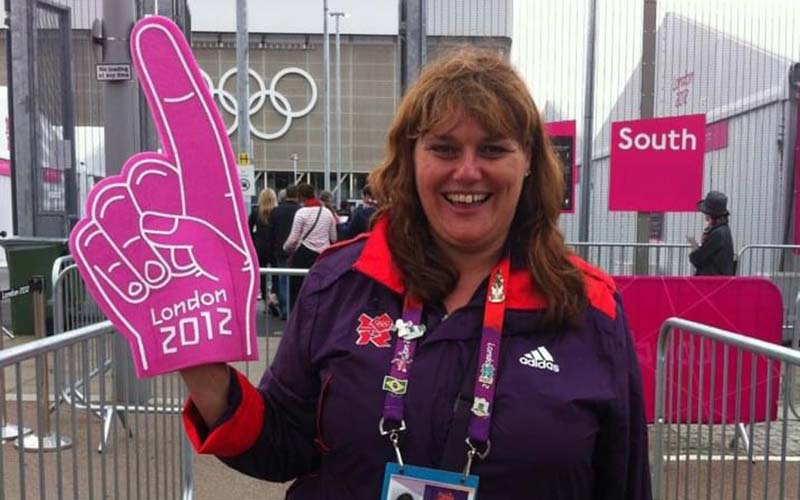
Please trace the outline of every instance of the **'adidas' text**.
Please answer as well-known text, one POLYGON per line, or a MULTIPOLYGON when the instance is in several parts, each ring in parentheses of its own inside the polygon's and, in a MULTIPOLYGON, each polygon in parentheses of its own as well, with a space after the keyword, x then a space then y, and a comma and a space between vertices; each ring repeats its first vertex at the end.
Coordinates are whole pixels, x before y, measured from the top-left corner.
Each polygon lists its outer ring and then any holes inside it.
POLYGON ((522 364, 535 368, 552 371, 558 374, 559 370, 559 365, 555 363, 554 359, 547 349, 543 346, 542 346, 521 356, 519 360, 522 364))

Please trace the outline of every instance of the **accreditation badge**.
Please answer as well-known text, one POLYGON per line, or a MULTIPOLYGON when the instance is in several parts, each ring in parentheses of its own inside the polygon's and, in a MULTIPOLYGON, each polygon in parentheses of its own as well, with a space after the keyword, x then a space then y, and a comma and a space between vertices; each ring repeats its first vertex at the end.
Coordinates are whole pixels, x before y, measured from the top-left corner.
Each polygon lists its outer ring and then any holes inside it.
POLYGON ((382 491, 381 500, 476 500, 479 480, 478 476, 472 475, 465 476, 460 473, 428 468, 405 465, 401 466, 397 463, 392 462, 386 464, 382 491))

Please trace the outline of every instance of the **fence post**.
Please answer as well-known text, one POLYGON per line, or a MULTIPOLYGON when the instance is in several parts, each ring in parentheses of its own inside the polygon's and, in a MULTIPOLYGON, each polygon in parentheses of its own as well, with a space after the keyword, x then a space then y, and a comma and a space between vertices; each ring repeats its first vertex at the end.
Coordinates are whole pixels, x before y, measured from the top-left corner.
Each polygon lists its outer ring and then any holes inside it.
POLYGON ((664 396, 666 389, 666 383, 665 366, 668 343, 671 341, 673 328, 666 323, 662 325, 658 339, 656 362, 656 383, 654 416, 655 430, 655 441, 653 449, 652 466, 652 496, 654 500, 659 500, 662 494, 663 468, 663 437, 665 421, 664 396))
MULTIPOLYGON (((47 361, 47 353, 42 353, 36 357, 37 434, 31 434, 22 439, 22 449, 26 451, 54 451, 71 447, 72 443, 70 439, 54 435, 50 430, 49 407, 49 387, 47 361)), ((34 331, 37 339, 43 339, 46 335, 46 317, 44 276, 32 276, 29 282, 32 299, 34 322, 34 331)))

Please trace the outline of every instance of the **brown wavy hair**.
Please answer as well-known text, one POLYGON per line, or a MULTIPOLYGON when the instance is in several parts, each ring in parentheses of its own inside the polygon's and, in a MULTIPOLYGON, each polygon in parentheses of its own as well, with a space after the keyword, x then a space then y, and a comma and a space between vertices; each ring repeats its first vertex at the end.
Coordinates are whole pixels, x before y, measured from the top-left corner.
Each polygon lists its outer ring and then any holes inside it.
POLYGON ((444 53, 437 61, 427 66, 403 98, 388 132, 386 156, 381 165, 370 174, 368 182, 381 207, 373 220, 382 216, 388 219, 388 241, 393 258, 403 276, 407 289, 424 301, 442 302, 457 285, 459 276, 455 267, 437 247, 417 193, 413 164, 415 141, 463 110, 480 124, 488 134, 513 138, 530 154, 530 174, 525 179, 509 234, 509 242, 515 253, 522 253, 533 281, 547 304, 540 327, 565 327, 577 325, 587 302, 583 275, 569 260, 569 253, 557 225, 564 194, 563 172, 546 136, 540 114, 522 78, 497 52, 471 47, 463 47, 444 53))

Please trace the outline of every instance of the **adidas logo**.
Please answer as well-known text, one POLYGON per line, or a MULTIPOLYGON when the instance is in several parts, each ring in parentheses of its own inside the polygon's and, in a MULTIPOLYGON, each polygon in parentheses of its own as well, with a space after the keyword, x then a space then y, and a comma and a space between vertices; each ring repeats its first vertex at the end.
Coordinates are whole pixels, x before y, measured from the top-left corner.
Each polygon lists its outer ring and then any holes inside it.
POLYGON ((521 356, 519 360, 521 364, 540 369, 554 371, 552 372, 559 373, 559 365, 555 363, 554 358, 544 346, 542 346, 521 356))

